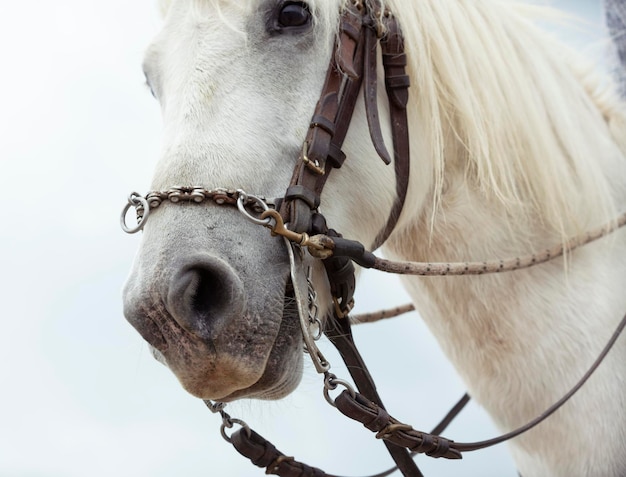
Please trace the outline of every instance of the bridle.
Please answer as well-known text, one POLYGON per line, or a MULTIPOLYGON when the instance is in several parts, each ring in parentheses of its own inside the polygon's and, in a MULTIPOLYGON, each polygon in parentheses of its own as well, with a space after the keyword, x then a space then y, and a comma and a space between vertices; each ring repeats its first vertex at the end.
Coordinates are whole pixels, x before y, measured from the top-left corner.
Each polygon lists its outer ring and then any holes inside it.
POLYGON ((335 52, 332 56, 321 95, 316 107, 302 151, 280 209, 281 214, 292 230, 298 232, 308 232, 318 228, 314 223, 321 200, 321 192, 333 168, 341 168, 346 158, 342 148, 360 91, 363 90, 370 135, 376 150, 386 164, 394 163, 396 180, 396 199, 386 224, 375 239, 372 249, 378 248, 390 235, 401 213, 408 188, 409 168, 409 137, 406 110, 410 81, 405 69, 407 63, 402 36, 395 18, 387 11, 370 11, 361 1, 349 2, 341 18, 335 52), (381 47, 394 148, 393 161, 384 143, 379 118, 377 102, 377 56, 379 42, 381 47))
MULTIPOLYGON (((332 170, 341 168, 346 158, 342 149, 360 92, 363 91, 370 134, 374 147, 385 164, 394 164, 396 183, 396 198, 386 223, 375 239, 371 249, 377 249, 391 234, 403 209, 408 187, 410 157, 408 123, 406 110, 410 80, 405 70, 407 63, 401 32, 395 18, 387 11, 381 11, 380 6, 371 10, 361 1, 348 2, 342 15, 334 53, 331 58, 321 95, 315 109, 303 147, 284 197, 278 206, 280 214, 267 212, 279 224, 281 219, 289 225, 289 230, 303 234, 339 236, 336 232, 328 229, 325 218, 319 213, 322 191, 332 170), (378 44, 380 44, 389 106, 393 144, 393 161, 384 143, 379 118, 377 99, 378 44)), ((323 261, 329 279, 337 313, 344 317, 352 310, 355 285, 353 266, 344 256, 323 261)))
MULTIPOLYGON (((626 214, 610 225, 541 254, 504 261, 452 264, 394 263, 377 258, 360 243, 345 239, 336 231, 328 227, 319 209, 323 189, 332 170, 341 168, 346 159, 342 148, 360 92, 363 91, 371 139, 378 154, 386 164, 394 164, 396 180, 396 198, 384 228, 379 232, 369 250, 374 250, 384 243, 396 226, 407 194, 409 173, 409 137, 406 107, 408 100, 409 78, 405 70, 407 63, 401 32, 394 16, 388 11, 382 11, 377 1, 350 0, 342 12, 335 50, 330 62, 324 85, 290 183, 281 199, 268 199, 239 190, 219 189, 208 190, 201 187, 174 187, 167 191, 154 191, 143 197, 136 193, 131 194, 121 217, 122 228, 129 233, 139 232, 146 223, 150 213, 164 202, 189 202, 236 206, 247 219, 271 229, 273 234, 284 236, 291 264, 291 277, 306 348, 318 373, 324 374, 324 393, 327 401, 345 415, 361 423, 383 441, 403 475, 413 477, 422 476, 411 455, 418 452, 437 458, 460 459, 465 452, 486 448, 516 437, 541 423, 569 400, 584 384, 602 362, 626 326, 626 315, 607 345, 589 371, 563 398, 535 420, 508 434, 488 441, 463 444, 439 436, 470 399, 466 394, 431 433, 420 432, 390 416, 385 409, 365 364, 353 340, 349 316, 352 309, 355 286, 355 262, 362 266, 397 273, 420 275, 454 275, 499 273, 536 265, 555 258, 572 249, 598 239, 626 224, 626 214), (317 313, 314 290, 303 260, 306 250, 323 263, 330 285, 334 306, 323 330, 346 364, 356 387, 330 373, 330 365, 315 344, 323 328, 317 313), (377 101, 377 62, 379 45, 382 55, 393 142, 393 159, 385 146, 379 120, 377 101), (126 216, 131 207, 137 210, 138 224, 134 228, 126 225, 126 216), (329 394, 340 386, 346 389, 334 400, 329 394)), ((239 452, 268 473, 288 477, 334 477, 283 454, 241 420, 233 418, 226 413, 224 404, 205 402, 210 410, 222 416, 222 434, 239 452), (229 437, 225 431, 235 425, 242 427, 229 437)), ((388 476, 395 468, 376 477, 388 476)))

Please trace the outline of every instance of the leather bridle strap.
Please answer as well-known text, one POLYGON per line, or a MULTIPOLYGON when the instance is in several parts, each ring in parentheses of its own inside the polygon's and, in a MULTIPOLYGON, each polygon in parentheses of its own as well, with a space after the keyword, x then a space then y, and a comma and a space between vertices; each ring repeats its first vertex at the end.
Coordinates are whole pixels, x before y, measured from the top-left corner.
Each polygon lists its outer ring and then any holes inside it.
POLYGON ((349 125, 362 83, 363 49, 362 36, 365 30, 362 11, 350 2, 342 16, 335 54, 332 56, 321 95, 316 107, 300 156, 280 209, 281 214, 291 230, 300 233, 311 231, 313 214, 317 211, 321 201, 321 193, 330 173, 333 168, 340 168, 345 160, 345 156, 341 149, 349 125))
MULTIPOLYGON (((373 248, 378 248, 391 234, 401 213, 407 193, 409 173, 409 140, 406 108, 410 81, 405 69, 407 62, 401 33, 396 19, 388 12, 382 13, 377 1, 372 2, 374 11, 369 11, 364 2, 348 2, 342 15, 335 53, 331 59, 320 98, 318 102, 298 161, 280 207, 280 214, 290 230, 299 233, 336 233, 328 230, 325 220, 318 212, 322 192, 332 168, 341 168, 346 158, 342 150, 359 94, 363 86, 370 136, 377 152, 386 164, 393 162, 385 147, 378 114, 377 59, 379 39, 382 52, 394 150, 393 160, 396 179, 396 198, 387 222, 374 241, 373 248)), ((384 409, 374 383, 354 343, 347 314, 350 310, 354 291, 354 268, 351 260, 345 257, 336 257, 324 261, 336 305, 334 329, 325 331, 344 359, 358 389, 371 402, 384 409)), ((254 463, 281 475, 325 475, 320 470, 303 465, 287 458, 262 438, 251 431, 239 431, 233 435, 232 442, 241 453, 252 459, 254 463)), ((423 477, 407 449, 390 441, 383 442, 405 477, 423 477)))
MULTIPOLYGON (((406 73, 407 57, 404 51, 404 43, 399 26, 395 17, 389 16, 387 20, 387 34, 380 40, 382 51, 383 64, 385 72, 385 84, 389 105, 394 153, 394 165, 396 181, 396 198, 385 226, 377 236, 371 250, 375 250, 387 240, 393 231, 400 217, 405 201, 408 189, 410 166, 410 152, 407 107, 409 96, 410 78, 406 73)), ((376 78, 376 75, 368 75, 367 78, 376 78)), ((366 101, 366 105, 370 105, 371 101, 366 101)), ((375 55, 375 49, 370 54, 375 55)), ((368 118, 372 117, 368 113, 368 118)))
POLYGON ((346 159, 342 149, 362 85, 371 139, 377 152, 386 164, 391 164, 392 160, 385 146, 379 120, 377 101, 377 56, 379 40, 382 52, 394 150, 393 160, 396 179, 396 197, 387 222, 374 241, 373 248, 377 248, 389 237, 395 226, 402 210, 408 187, 410 155, 408 125, 406 110, 410 80, 405 70, 407 62, 400 28, 395 18, 390 13, 370 12, 362 2, 348 2, 341 18, 336 48, 327 71, 325 82, 311 122, 309 130, 291 180, 280 208, 280 213, 291 230, 300 233, 309 233, 312 229, 312 219, 320 204, 322 191, 333 168, 340 168, 346 159))
MULTIPOLYGON (((391 14, 381 15, 380 11, 370 12, 362 2, 349 2, 341 18, 336 50, 330 62, 322 92, 316 107, 302 151, 280 209, 284 221, 289 224, 289 229, 298 233, 327 233, 326 221, 318 212, 323 188, 333 168, 341 168, 346 157, 342 150, 359 94, 365 81, 364 95, 370 134, 375 148, 385 163, 389 164, 391 160, 384 144, 377 108, 377 55, 379 35, 387 31, 380 43, 384 60, 386 89, 389 99, 394 151, 397 197, 386 225, 376 238, 375 248, 383 243, 394 228, 403 206, 408 184, 409 146, 406 106, 408 99, 409 78, 405 73, 406 58, 399 26, 391 14)), ((350 310, 354 291, 354 269, 350 260, 333 258, 324 262, 334 297, 337 317, 345 317, 350 310)), ((382 402, 360 356, 351 339, 349 320, 343 319, 338 326, 348 326, 347 333, 337 333, 333 341, 355 377, 355 383, 362 393, 383 408, 382 402)), ((406 449, 385 441, 386 447, 405 476, 418 477, 422 474, 406 449)))
MULTIPOLYGON (((367 367, 354 342, 350 322, 347 317, 340 319, 334 318, 327 323, 325 334, 337 349, 345 364, 353 380, 362 395, 368 396, 369 402, 376 402, 378 409, 385 410, 381 399, 376 389, 375 383, 367 367)), ((415 463, 412 457, 404 448, 389 440, 384 440, 385 445, 396 463, 398 468, 405 477, 424 477, 415 463)))
MULTIPOLYGON (((363 396, 344 391, 335 400, 336 407, 345 415, 361 423, 370 430, 377 433, 377 437, 404 447, 418 453, 423 453, 436 458, 458 459, 462 458, 462 453, 484 449, 508 441, 525 433, 542 423, 563 406, 581 389, 602 363, 626 327, 626 314, 620 322, 617 328, 596 360, 582 378, 559 400, 539 416, 528 423, 506 434, 492 439, 471 443, 460 443, 442 437, 436 432, 426 433, 415 430, 409 425, 403 424, 389 415, 382 407, 363 396)), ((456 407, 462 407, 467 400, 465 397, 456 407)), ((440 425, 435 431, 440 431, 440 425)))
MULTIPOLYGON (((334 401, 336 407, 346 416, 358 421, 386 442, 437 458, 458 459, 462 458, 462 453, 486 448, 514 438, 537 426, 560 408, 582 387, 598 368, 615 344, 626 326, 625 315, 595 362, 579 382, 561 399, 540 416, 529 423, 509 433, 497 438, 475 443, 458 443, 437 435, 444 430, 450 418, 468 402, 467 395, 459 402, 452 413, 430 433, 425 433, 415 430, 409 425, 404 424, 390 416, 381 405, 376 404, 363 395, 344 390, 334 401)), ((279 475, 283 477, 335 477, 316 468, 308 466, 284 455, 266 440, 246 426, 234 433, 231 438, 227 438, 241 454, 250 459, 256 466, 268 468, 266 473, 279 475)), ((336 328, 327 331, 332 341, 339 344, 338 348, 343 356, 347 355, 346 362, 355 382, 364 380, 372 382, 364 386, 373 386, 368 392, 376 393, 375 387, 353 342, 350 331, 346 327, 347 319, 335 323, 336 328)), ((405 468, 399 467, 405 476, 417 476, 421 475, 405 468)), ((221 410, 225 422, 244 424, 240 421, 233 420, 221 410)), ((394 469, 378 476, 389 475, 394 469)))

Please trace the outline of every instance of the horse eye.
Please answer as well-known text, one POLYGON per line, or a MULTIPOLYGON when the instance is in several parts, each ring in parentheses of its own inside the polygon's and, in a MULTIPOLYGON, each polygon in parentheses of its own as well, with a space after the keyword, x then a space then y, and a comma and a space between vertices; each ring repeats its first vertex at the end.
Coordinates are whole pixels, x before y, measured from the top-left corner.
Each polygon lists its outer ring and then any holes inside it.
POLYGON ((295 28, 308 26, 311 20, 311 14, 307 4, 302 2, 287 2, 282 7, 278 13, 277 21, 279 28, 295 28))

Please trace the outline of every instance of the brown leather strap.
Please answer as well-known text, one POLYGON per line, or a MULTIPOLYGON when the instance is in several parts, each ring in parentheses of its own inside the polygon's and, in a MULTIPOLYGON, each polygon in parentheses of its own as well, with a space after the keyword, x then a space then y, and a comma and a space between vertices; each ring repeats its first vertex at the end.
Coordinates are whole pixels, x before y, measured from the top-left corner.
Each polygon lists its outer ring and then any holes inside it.
POLYGON ((409 184, 410 162, 409 128, 408 126, 407 107, 409 96, 410 78, 406 73, 407 57, 404 51, 404 43, 400 28, 395 17, 389 16, 387 23, 388 32, 381 40, 386 89, 389 101, 389 105, 394 152, 394 163, 396 182, 396 199, 384 228, 378 235, 372 248, 374 250, 383 244, 392 233, 400 217, 405 202, 409 184))
MULTIPOLYGON (((280 205, 280 213, 290 230, 300 233, 310 233, 314 231, 313 220, 320 204, 322 191, 333 168, 341 168, 346 158, 342 148, 363 82, 364 97, 371 139, 381 158, 387 163, 392 162, 383 140, 377 102, 377 73, 378 35, 382 30, 378 22, 379 12, 369 12, 364 5, 350 2, 341 18, 336 50, 329 65, 321 96, 317 104, 304 145, 289 186, 280 205)), ((403 208, 408 188, 410 157, 407 112, 409 78, 405 71, 407 62, 401 33, 397 21, 389 14, 383 17, 386 29, 384 37, 380 39, 385 73, 385 82, 389 105, 394 152, 394 165, 396 181, 396 198, 385 225, 375 238, 373 248, 378 248, 389 236, 395 227, 403 208)), ((335 297, 335 304, 340 303, 340 315, 350 313, 353 292, 348 297, 335 297)), ((334 284, 331 279, 340 275, 336 273, 330 275, 331 288, 345 290, 351 289, 343 283, 334 284)), ((328 270, 341 270, 334 264, 328 270)))
MULTIPOLYGON (((369 402, 375 402, 377 408, 384 410, 384 406, 376 388, 375 383, 369 372, 367 367, 354 342, 349 318, 335 319, 329 320, 325 333, 339 352, 354 382, 361 393, 366 396, 369 402)), ((404 446, 389 440, 383 441, 404 477, 423 477, 423 475, 404 446)))
MULTIPOLYGON (((344 391, 335 399, 335 405, 345 415, 361 423, 370 430, 377 433, 377 437, 383 439, 390 450, 405 448, 437 458, 458 459, 462 458, 462 453, 486 448, 514 438, 538 425, 559 409, 582 387, 598 368, 611 350, 626 327, 626 314, 603 350, 586 374, 565 396, 540 416, 526 425, 497 438, 475 443, 458 443, 437 435, 448 422, 448 417, 431 433, 420 432, 390 416, 381 404, 377 404, 363 395, 344 391)), ((230 441, 241 454, 248 458, 256 465, 267 469, 266 473, 287 477, 334 477, 317 468, 300 463, 278 451, 272 444, 246 426, 233 434, 230 441)), ((358 351, 354 345, 350 332, 344 333, 349 324, 349 320, 345 319, 339 322, 340 326, 329 332, 329 336, 339 349, 357 385, 362 382, 361 387, 374 395, 379 400, 374 383, 358 351)), ((416 466, 414 471, 407 468, 402 457, 396 460, 404 476, 422 476, 416 466)), ((450 414, 456 415, 456 409, 461 409, 469 399, 468 395, 464 397, 450 414)))
POLYGON ((379 155, 388 166, 393 161, 384 143, 380 122, 377 97, 378 95, 378 86, 377 77, 378 39, 376 35, 376 31, 372 28, 367 28, 365 35, 364 72, 364 95, 366 110, 366 114, 371 138, 376 150, 379 155))
MULTIPOLYGON (((331 170, 342 165, 344 158, 341 148, 349 125, 362 83, 362 68, 363 44, 360 40, 364 30, 362 11, 355 6, 349 3, 341 19, 336 51, 331 60, 327 73, 321 96, 316 106, 302 152, 293 173, 289 189, 298 186, 309 191, 309 195, 320 196, 331 170)), ((301 233, 310 231, 312 215, 318 207, 311 207, 309 203, 298 197, 285 197, 280 212, 285 222, 289 224, 291 230, 301 233)))
MULTIPOLYGON (((340 168, 346 159, 342 149, 362 84, 371 140, 377 152, 386 164, 392 163, 392 159, 384 143, 377 104, 377 69, 378 31, 371 13, 364 7, 349 2, 341 19, 336 51, 330 62, 321 96, 316 106, 304 145, 280 210, 283 220, 288 223, 291 230, 301 233, 311 231, 311 220, 319 205, 322 191, 333 168, 340 168)), ((394 154, 394 167, 396 179, 396 199, 384 228, 377 234, 373 249, 378 248, 391 234, 402 211, 408 187, 410 157, 408 123, 406 110, 410 80, 405 70, 407 62, 400 28, 395 18, 390 14, 384 17, 387 32, 380 40, 385 72, 385 85, 389 103, 394 154)))
MULTIPOLYGON (((626 327, 626 314, 617 327, 607 344, 591 367, 569 392, 542 414, 525 425, 499 437, 483 441, 471 443, 459 443, 443 438, 435 433, 425 433, 415 430, 411 426, 401 423, 387 414, 383 407, 362 395, 353 395, 345 391, 336 399, 335 403, 338 409, 345 415, 359 422, 372 431, 377 433, 377 437, 412 450, 417 453, 424 453, 432 457, 441 457, 451 459, 457 459, 462 458, 462 453, 484 449, 505 442, 525 433, 543 422, 569 401, 584 385, 595 372, 607 356, 626 327)), ((468 398, 464 397, 457 406, 464 406, 468 398)), ((362 372, 368 373, 365 368, 362 372)))
MULTIPOLYGON (((361 88, 365 81, 364 95, 371 139, 378 153, 388 165, 392 160, 384 144, 377 107, 377 77, 378 21, 380 5, 375 5, 371 12, 361 2, 349 2, 341 18, 336 50, 328 68, 321 96, 316 106, 302 152, 279 212, 291 230, 300 233, 311 232, 323 188, 332 169, 341 167, 346 157, 341 151, 361 88)), ((391 15, 386 15, 385 20, 388 29, 387 36, 381 43, 383 51, 386 89, 388 94, 393 135, 397 198, 385 227, 378 235, 375 242, 376 248, 385 241, 395 226, 403 206, 408 185, 409 150, 406 108, 409 82, 405 72, 406 59, 404 55, 402 39, 398 25, 391 15)), ((344 329, 332 338, 347 364, 360 390, 382 407, 382 402, 360 356, 353 343, 348 320, 342 320, 338 327, 344 329)), ((325 263, 337 307, 336 316, 345 316, 350 310, 354 289, 352 273, 343 263, 325 263)), ((384 442, 405 477, 419 477, 423 476, 407 451, 391 442, 384 442)))
POLYGON ((237 451, 242 455, 250 460, 254 465, 266 469, 266 474, 278 475, 282 477, 334 477, 317 468, 301 463, 277 450, 275 446, 254 431, 249 429, 240 429, 231 435, 231 442, 237 451))
POLYGON ((392 442, 398 446, 407 448, 416 453, 422 453, 435 458, 458 459, 462 458, 461 452, 455 448, 454 442, 442 437, 416 431, 410 426, 403 424, 389 415, 384 409, 359 394, 353 396, 348 391, 344 391, 334 400, 338 410, 348 417, 362 423, 369 430, 377 433, 377 437, 388 442, 392 442))

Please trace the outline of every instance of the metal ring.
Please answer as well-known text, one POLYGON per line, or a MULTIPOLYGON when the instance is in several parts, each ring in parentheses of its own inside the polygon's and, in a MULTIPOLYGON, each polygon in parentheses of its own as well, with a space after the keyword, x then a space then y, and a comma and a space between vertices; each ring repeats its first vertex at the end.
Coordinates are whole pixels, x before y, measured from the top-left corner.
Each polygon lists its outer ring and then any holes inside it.
POLYGON ((255 224, 265 226, 270 226, 272 219, 269 217, 265 219, 259 219, 253 216, 247 211, 245 202, 249 200, 253 201, 263 209, 263 211, 268 211, 269 207, 264 200, 259 197, 252 195, 247 194, 244 190, 237 190, 238 197, 237 202, 237 206, 239 210, 246 219, 255 224))
POLYGON ((324 392, 324 396, 327 402, 332 406, 336 408, 337 407, 334 399, 332 399, 329 393, 331 390, 335 390, 339 385, 344 386, 354 400, 356 397, 356 392, 350 383, 340 379, 336 378, 336 376, 332 374, 328 374, 325 380, 324 392))
POLYGON ((311 336, 314 341, 319 341, 323 335, 323 325, 320 319, 316 317, 314 319, 311 315, 309 318, 309 325, 308 330, 311 336))
POLYGON ((123 231, 129 234, 134 234, 143 229, 150 213, 150 206, 147 200, 137 193, 133 191, 128 198, 128 202, 124 208, 120 217, 120 224, 123 231), (143 209, 143 216, 138 221, 137 225, 134 227, 129 227, 126 222, 126 216, 131 207, 138 208, 140 205, 143 209))
POLYGON ((224 419, 220 431, 222 436, 227 442, 232 444, 231 438, 226 433, 226 428, 232 428, 236 424, 241 426, 246 432, 249 438, 250 436, 251 438, 252 432, 248 424, 243 421, 239 419, 227 418, 229 419, 224 419))

